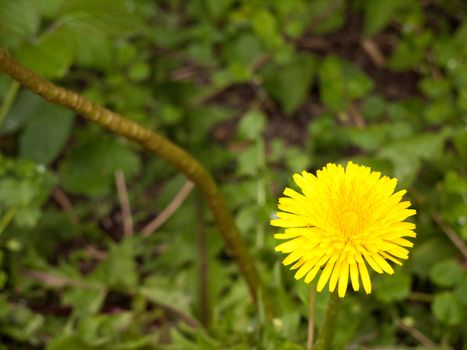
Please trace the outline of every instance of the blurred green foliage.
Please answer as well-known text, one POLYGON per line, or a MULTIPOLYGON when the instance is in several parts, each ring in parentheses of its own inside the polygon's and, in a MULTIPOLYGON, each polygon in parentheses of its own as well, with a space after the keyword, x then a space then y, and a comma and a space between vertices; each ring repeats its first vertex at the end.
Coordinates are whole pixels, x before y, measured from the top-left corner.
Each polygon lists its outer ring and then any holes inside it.
MULTIPOLYGON (((237 349, 303 349, 306 338, 309 287, 282 268, 268 222, 275 209, 276 199, 295 171, 318 169, 328 162, 345 162, 348 158, 398 178, 416 209, 417 236, 409 261, 392 276, 373 276, 374 292, 368 296, 356 292, 345 298, 334 349, 389 348, 466 349, 467 262, 447 235, 467 243, 467 5, 463 0, 404 1, 248 0, 0 0, 0 45, 33 70, 167 136, 194 154, 217 178, 274 300, 276 317, 270 325, 249 300, 246 286, 213 227, 212 218, 194 192, 157 232, 144 238, 139 231, 171 202, 186 180, 162 161, 140 151, 135 146, 77 118, 70 112, 49 104, 0 76, 0 123, 0 349, 237 349), (118 169, 125 173, 135 225, 135 236, 124 237, 114 175, 118 169), (210 328, 198 327, 207 307, 211 312, 210 328), (207 283, 202 281, 203 261, 207 261, 207 283), (7 95, 15 96, 10 106, 7 95)), ((328 294, 317 295, 317 328, 321 322, 328 294)))

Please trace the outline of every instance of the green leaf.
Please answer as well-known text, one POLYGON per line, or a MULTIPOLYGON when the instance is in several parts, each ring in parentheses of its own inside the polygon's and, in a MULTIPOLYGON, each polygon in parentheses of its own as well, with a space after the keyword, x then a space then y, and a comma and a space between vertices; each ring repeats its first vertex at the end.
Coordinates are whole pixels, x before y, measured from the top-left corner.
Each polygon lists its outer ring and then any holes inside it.
POLYGON ((62 300, 62 304, 73 307, 73 314, 79 317, 83 317, 97 313, 100 309, 102 305, 107 294, 104 289, 82 288, 71 288, 63 291, 62 300))
POLYGON ((356 99, 363 97, 371 91, 373 87, 373 82, 366 75, 353 65, 340 59, 335 56, 327 56, 323 62, 319 70, 320 86, 320 93, 322 101, 330 108, 334 111, 341 111, 345 110, 350 102, 356 99))
POLYGON ((121 36, 133 32, 137 27, 137 20, 130 4, 124 0, 67 0, 61 10, 61 19, 67 29, 81 34, 81 36, 100 34, 113 35, 117 35, 121 36))
POLYGON ((92 350, 96 348, 94 347, 88 346, 75 336, 66 336, 60 335, 48 343, 46 350, 61 350, 65 349, 70 350, 92 350))
POLYGON ((93 273, 92 279, 103 282, 106 286, 119 288, 126 287, 133 287, 137 284, 138 276, 136 266, 135 257, 136 253, 134 240, 131 239, 127 239, 119 244, 112 244, 107 259, 99 265, 93 273))
POLYGON ((449 326, 453 326, 458 325, 462 323, 464 319, 464 309, 462 305, 455 294, 451 292, 444 292, 442 293, 436 294, 432 305, 432 311, 435 317, 440 321, 449 326))
POLYGON ((243 116, 240 122, 238 127, 238 131, 239 135, 247 139, 253 140, 257 140, 261 136, 264 131, 265 125, 265 118, 263 114, 258 111, 254 110, 250 111, 243 116))
POLYGON ((319 34, 323 34, 332 32, 337 30, 345 25, 346 19, 346 13, 347 1, 337 1, 331 2, 327 0, 317 0, 309 2, 308 14, 309 13, 313 14, 313 19, 309 22, 313 24, 317 21, 318 25, 313 25, 313 32, 319 34))
POLYGON ((258 37, 262 40, 266 47, 272 47, 270 48, 278 47, 282 43, 282 39, 278 31, 277 26, 276 18, 268 11, 264 9, 256 12, 255 13, 251 23, 254 31, 258 37))
POLYGON ((455 290, 456 295, 464 306, 465 307, 467 307, 467 275, 464 275, 463 279, 462 280, 457 286, 455 290))
POLYGON ((35 72, 48 78, 59 78, 66 74, 73 60, 73 55, 71 43, 67 31, 60 29, 40 38, 38 42, 33 44, 29 43, 25 43, 18 49, 17 56, 22 63, 35 72))
POLYGON ((44 102, 42 98, 32 93, 27 90, 22 90, 19 94, 15 102, 8 112, 3 122, 0 126, 0 135, 11 133, 15 131, 19 128, 28 120, 37 113, 43 106, 44 102))
POLYGON ((100 136, 85 141, 72 149, 65 160, 60 167, 60 171, 64 187, 71 192, 93 196, 101 196, 107 194, 114 185, 114 174, 116 170, 121 169, 125 174, 128 180, 140 170, 140 162, 138 156, 130 148, 126 142, 109 136, 100 136))
POLYGON ((20 156, 30 159, 38 163, 46 165, 50 164, 60 153, 70 133, 73 120, 73 113, 59 106, 44 102, 41 107, 32 118, 28 120, 24 129, 20 136, 19 145, 19 152, 20 156))
POLYGON ((434 79, 430 77, 426 77, 420 81, 419 86, 420 90, 427 96, 433 98, 439 98, 448 96, 451 91, 451 82, 447 79, 444 78, 440 79, 434 79))
POLYGON ((224 52, 226 60, 230 62, 236 62, 242 64, 247 64, 251 65, 254 61, 259 56, 262 51, 261 44, 260 40, 256 36, 249 34, 243 34, 233 40, 226 43, 225 52, 224 52))
POLYGON ((257 147, 258 146, 253 144, 248 147, 240 152, 238 156, 238 169, 237 171, 239 175, 243 175, 254 176, 257 174, 259 167, 257 147))
POLYGON ((393 161, 394 167, 394 175, 401 181, 403 185, 408 185, 413 181, 421 166, 421 160, 431 160, 439 155, 443 148, 445 140, 449 131, 445 130, 444 132, 434 133, 420 133, 415 136, 393 142, 382 149, 379 153, 379 157, 393 161))
POLYGON ((365 6, 365 17, 364 30, 366 35, 370 36, 375 34, 382 30, 393 18, 398 10, 406 5, 408 3, 404 0, 392 0, 390 1, 368 1, 364 2, 365 6))
POLYGON ((25 41, 32 38, 36 34, 40 24, 40 0, 0 0, 0 43, 7 48, 15 48, 25 41))
POLYGON ((394 275, 390 276, 385 275, 383 276, 378 276, 375 282, 375 291, 377 299, 378 299, 384 302, 388 302, 399 301, 405 299, 409 295, 411 288, 411 280, 410 275, 401 271, 397 271, 394 275))
POLYGON ((431 268, 430 273, 430 279, 435 283, 440 286, 445 287, 449 287, 454 285, 461 281, 464 275, 463 271, 461 267, 454 259, 448 259, 437 263, 431 268))
POLYGON ((301 106, 308 96, 309 91, 316 68, 316 61, 313 56, 302 54, 297 54, 286 64, 278 66, 272 64, 267 66, 263 71, 264 85, 266 89, 280 104, 286 114, 292 114, 301 106))

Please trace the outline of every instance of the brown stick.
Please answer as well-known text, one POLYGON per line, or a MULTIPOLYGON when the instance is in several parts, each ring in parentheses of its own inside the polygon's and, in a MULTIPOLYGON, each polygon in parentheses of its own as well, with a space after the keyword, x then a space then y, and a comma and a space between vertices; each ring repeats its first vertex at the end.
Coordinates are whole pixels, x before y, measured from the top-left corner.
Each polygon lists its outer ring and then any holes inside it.
MULTIPOLYGON (((447 224, 445 222, 441 215, 437 211, 433 210, 428 210, 432 218, 441 229, 448 238, 456 247, 460 252, 463 255, 464 259, 467 259, 467 246, 462 240, 456 232, 447 224)), ((425 198, 421 194, 414 190, 411 191, 411 192, 416 201, 421 204, 425 203, 425 198)))
POLYGON ((142 126, 92 102, 83 96, 71 91, 53 84, 37 75, 8 55, 6 51, 0 48, 0 70, 33 92, 41 96, 48 101, 63 106, 76 112, 85 118, 96 123, 113 132, 139 144, 149 151, 164 159, 189 178, 199 187, 213 214, 214 219, 222 237, 239 266, 241 273, 246 280, 252 299, 257 303, 257 296, 260 290, 268 317, 271 316, 267 292, 263 286, 253 261, 233 219, 230 211, 215 181, 199 162, 181 148, 162 136, 142 126))
POLYGON ((397 324, 399 327, 407 332, 413 337, 422 345, 425 347, 430 348, 436 347, 436 344, 422 333, 416 328, 414 326, 410 325, 405 322, 401 320, 397 320, 397 324))
POLYGON ((129 201, 127 188, 123 171, 117 170, 115 173, 115 178, 118 195, 122 214, 123 228, 124 236, 128 237, 129 236, 133 235, 133 220, 129 201))
POLYGON ((467 247, 466 245, 456 232, 449 226, 445 223, 444 219, 435 211, 431 211, 431 215, 433 219, 451 241, 458 249, 461 253, 463 255, 464 259, 467 259, 467 247))
POLYGON ((61 189, 57 187, 53 190, 52 195, 54 199, 62 208, 68 215, 72 224, 74 225, 78 225, 79 224, 79 220, 74 211, 73 205, 67 196, 61 189))
POLYGON ((182 188, 173 199, 165 209, 155 218, 142 229, 142 236, 145 237, 149 236, 151 234, 164 224, 173 214, 185 200, 193 188, 194 186, 193 182, 187 181, 182 188))

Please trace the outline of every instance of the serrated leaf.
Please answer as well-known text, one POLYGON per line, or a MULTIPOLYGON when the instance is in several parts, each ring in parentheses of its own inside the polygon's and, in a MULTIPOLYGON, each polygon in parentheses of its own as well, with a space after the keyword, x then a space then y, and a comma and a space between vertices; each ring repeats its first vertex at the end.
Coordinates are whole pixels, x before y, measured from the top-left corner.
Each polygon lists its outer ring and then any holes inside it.
POLYGON ((106 286, 120 288, 124 287, 128 288, 136 285, 138 277, 136 267, 135 257, 136 253, 135 249, 134 240, 128 239, 118 244, 112 244, 107 259, 98 266, 92 275, 92 280, 97 280, 104 283, 106 286))

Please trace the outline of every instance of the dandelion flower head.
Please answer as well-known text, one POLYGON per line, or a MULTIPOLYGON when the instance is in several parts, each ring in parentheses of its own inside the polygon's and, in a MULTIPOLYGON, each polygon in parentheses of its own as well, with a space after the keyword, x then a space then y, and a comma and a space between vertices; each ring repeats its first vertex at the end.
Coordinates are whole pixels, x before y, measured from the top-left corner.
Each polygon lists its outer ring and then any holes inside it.
POLYGON ((406 190, 394 192, 398 179, 388 177, 367 167, 348 162, 346 167, 330 163, 314 175, 304 171, 300 174, 294 174, 294 180, 302 192, 301 194, 287 187, 284 192, 285 197, 279 199, 277 218, 271 221, 271 225, 284 228, 284 232, 276 234, 275 238, 286 241, 275 247, 276 251, 288 254, 283 261, 284 265, 292 265, 290 270, 296 270, 295 279, 304 278, 305 283, 309 283, 320 273, 317 285, 317 291, 321 292, 327 283, 331 292, 338 288, 338 296, 344 297, 350 280, 352 287, 356 292, 360 289, 360 280, 367 295, 371 292, 371 283, 367 263, 375 272, 393 274, 394 271, 389 262, 401 265, 401 261, 408 258, 408 248, 414 246, 406 237, 415 237, 415 224, 403 221, 417 212, 410 208, 410 201, 401 201, 406 190))

